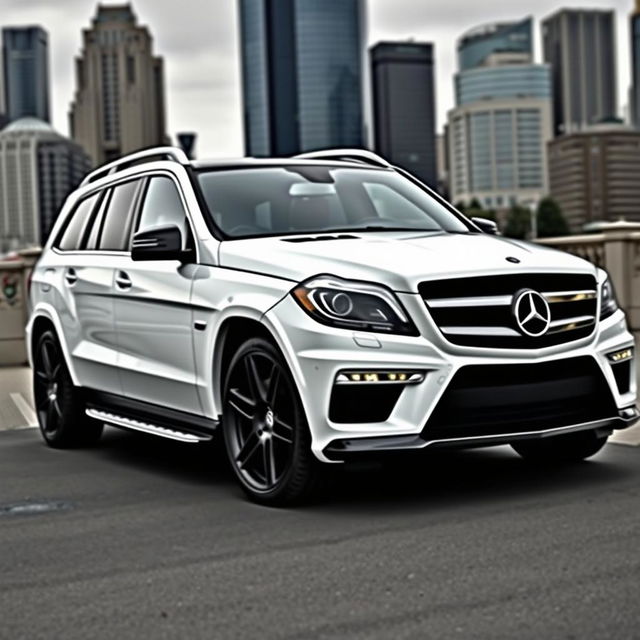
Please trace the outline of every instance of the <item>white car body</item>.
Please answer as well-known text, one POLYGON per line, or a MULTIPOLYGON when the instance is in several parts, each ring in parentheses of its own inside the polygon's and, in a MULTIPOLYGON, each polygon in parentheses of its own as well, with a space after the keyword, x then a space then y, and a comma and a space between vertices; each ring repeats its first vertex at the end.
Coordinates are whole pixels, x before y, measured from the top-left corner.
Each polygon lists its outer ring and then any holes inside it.
MULTIPOLYGON (((187 160, 153 160, 93 177, 68 198, 33 273, 31 292, 33 309, 27 330, 28 347, 44 321, 55 327, 74 385, 200 417, 215 425, 223 412, 220 352, 226 321, 241 318, 260 323, 276 343, 292 373, 308 420, 313 454, 323 462, 336 462, 344 458, 335 452, 422 448, 436 444, 493 444, 533 435, 544 436, 590 428, 622 428, 635 419, 636 385, 634 375, 619 391, 610 354, 634 347, 621 309, 600 322, 600 290, 607 275, 591 264, 569 254, 489 234, 430 234, 408 231, 353 234, 355 238, 318 241, 313 233, 299 233, 299 237, 312 236, 307 242, 292 242, 280 236, 219 240, 212 233, 189 173, 191 165, 187 160), (575 340, 539 348, 503 348, 458 344, 439 328, 419 291, 420 283, 484 276, 499 277, 521 274, 580 274, 594 278, 597 304, 590 334, 575 340), (444 435, 431 439, 425 426, 458 371, 469 366, 497 367, 558 362, 575 358, 587 358, 595 362, 614 403, 609 415, 566 425, 561 418, 529 430, 521 427, 513 433, 503 426, 495 432, 444 435), (53 246, 74 204, 92 192, 140 176, 168 176, 178 188, 196 244, 193 262, 182 265, 174 261, 133 262, 128 251, 61 251, 53 246), (397 298, 417 329, 417 335, 398 335, 327 326, 309 316, 290 293, 301 283, 318 275, 385 286, 397 298), (373 422, 338 422, 329 418, 331 398, 340 371, 419 371, 424 379, 404 386, 387 419, 373 422), (123 271, 130 281, 129 289, 118 288, 123 271)), ((280 166, 285 162, 315 166, 353 166, 355 162, 321 159, 229 162, 228 166, 280 166)), ((226 166, 222 163, 195 166, 226 166)))

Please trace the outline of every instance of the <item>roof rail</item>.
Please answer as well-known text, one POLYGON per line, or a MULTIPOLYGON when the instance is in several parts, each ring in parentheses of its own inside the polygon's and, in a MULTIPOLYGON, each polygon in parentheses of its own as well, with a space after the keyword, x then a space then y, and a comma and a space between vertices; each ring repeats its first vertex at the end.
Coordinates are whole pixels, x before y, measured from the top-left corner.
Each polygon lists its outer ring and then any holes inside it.
POLYGON ((347 148, 343 149, 333 149, 309 152, 301 154, 295 155, 294 158, 354 161, 359 162, 373 166, 384 168, 391 168, 392 165, 382 157, 370 151, 362 149, 352 149, 347 148))
POLYGON ((104 165, 89 173, 82 181, 81 186, 84 186, 99 179, 130 167, 139 164, 161 160, 170 160, 184 165, 189 163, 189 159, 181 148, 165 146, 161 147, 150 148, 127 155, 117 160, 104 165))

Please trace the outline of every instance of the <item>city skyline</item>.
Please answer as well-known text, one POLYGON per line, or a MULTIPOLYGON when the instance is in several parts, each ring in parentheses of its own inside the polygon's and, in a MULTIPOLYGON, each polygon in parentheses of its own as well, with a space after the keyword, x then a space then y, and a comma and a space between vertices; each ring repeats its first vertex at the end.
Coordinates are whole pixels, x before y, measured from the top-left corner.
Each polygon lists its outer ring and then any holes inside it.
MULTIPOLYGON (((217 1, 213 11, 209 0, 185 0, 177 5, 170 2, 139 0, 132 3, 141 24, 148 26, 155 36, 154 46, 166 57, 168 132, 174 140, 177 132, 191 130, 199 133, 196 152, 200 157, 243 155, 243 146, 237 1, 231 0, 217 1)), ((368 0, 368 45, 383 40, 405 40, 411 37, 435 44, 438 131, 442 130, 447 110, 453 106, 453 77, 456 61, 456 41, 469 29, 489 22, 522 19, 531 13, 529 6, 519 0, 510 3, 505 11, 503 3, 492 0, 481 5, 470 2, 434 6, 418 5, 410 0, 368 0)), ((2 26, 42 25, 50 34, 53 125, 62 133, 68 134, 67 116, 73 93, 73 59, 80 52, 82 30, 98 4, 84 0, 67 0, 55 4, 39 0, 27 4, 18 0, 5 0, 2 26)), ((628 19, 634 5, 630 0, 601 1, 585 0, 569 5, 575 7, 615 9, 616 14, 618 81, 617 103, 622 116, 621 107, 626 104, 630 79, 630 52, 628 19)), ((541 61, 540 21, 566 4, 542 0, 533 13, 535 60, 541 61)))

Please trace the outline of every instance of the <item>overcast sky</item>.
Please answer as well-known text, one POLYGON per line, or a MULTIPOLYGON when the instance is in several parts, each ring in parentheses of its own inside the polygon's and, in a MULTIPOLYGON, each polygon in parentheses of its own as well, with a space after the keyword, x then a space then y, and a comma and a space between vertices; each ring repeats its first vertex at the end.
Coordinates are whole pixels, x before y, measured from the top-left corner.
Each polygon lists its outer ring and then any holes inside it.
MULTIPOLYGON (((155 42, 155 53, 164 56, 167 97, 168 133, 173 137, 177 131, 198 131, 197 156, 202 157, 243 155, 241 119, 237 25, 237 0, 132 0, 133 7, 140 23, 148 25, 155 42)), ((412 39, 435 43, 438 120, 439 131, 453 102, 452 75, 455 71, 455 42, 462 33, 475 26, 501 20, 517 20, 531 14, 532 3, 527 0, 368 0, 368 42, 372 44, 382 39, 412 39)), ((68 109, 74 92, 73 59, 80 53, 82 29, 89 27, 98 3, 91 0, 0 0, 0 26, 35 24, 43 25, 49 32, 50 45, 53 124, 61 133, 68 134, 68 109)), ((615 9, 617 14, 618 89, 620 109, 626 104, 629 81, 629 36, 628 17, 634 3, 630 0, 589 0, 561 4, 556 0, 538 0, 534 4, 536 60, 540 61, 540 20, 563 6, 615 9)), ((110 0, 103 0, 102 4, 123 4, 110 0)))

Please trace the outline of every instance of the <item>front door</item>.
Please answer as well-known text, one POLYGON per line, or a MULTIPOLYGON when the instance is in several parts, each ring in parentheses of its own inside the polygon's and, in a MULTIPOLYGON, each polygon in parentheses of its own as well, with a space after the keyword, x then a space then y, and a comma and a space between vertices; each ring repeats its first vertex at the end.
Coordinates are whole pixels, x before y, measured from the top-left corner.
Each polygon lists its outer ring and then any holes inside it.
MULTIPOLYGON (((128 254, 115 274, 115 321, 118 337, 118 364, 124 394, 134 399, 195 414, 202 414, 197 391, 192 332, 193 321, 190 303, 195 265, 184 265, 176 260, 161 260, 134 262, 128 254)), ((134 232, 169 223, 177 224, 181 228, 185 242, 191 242, 191 233, 179 187, 173 179, 165 175, 149 177, 134 232)))

